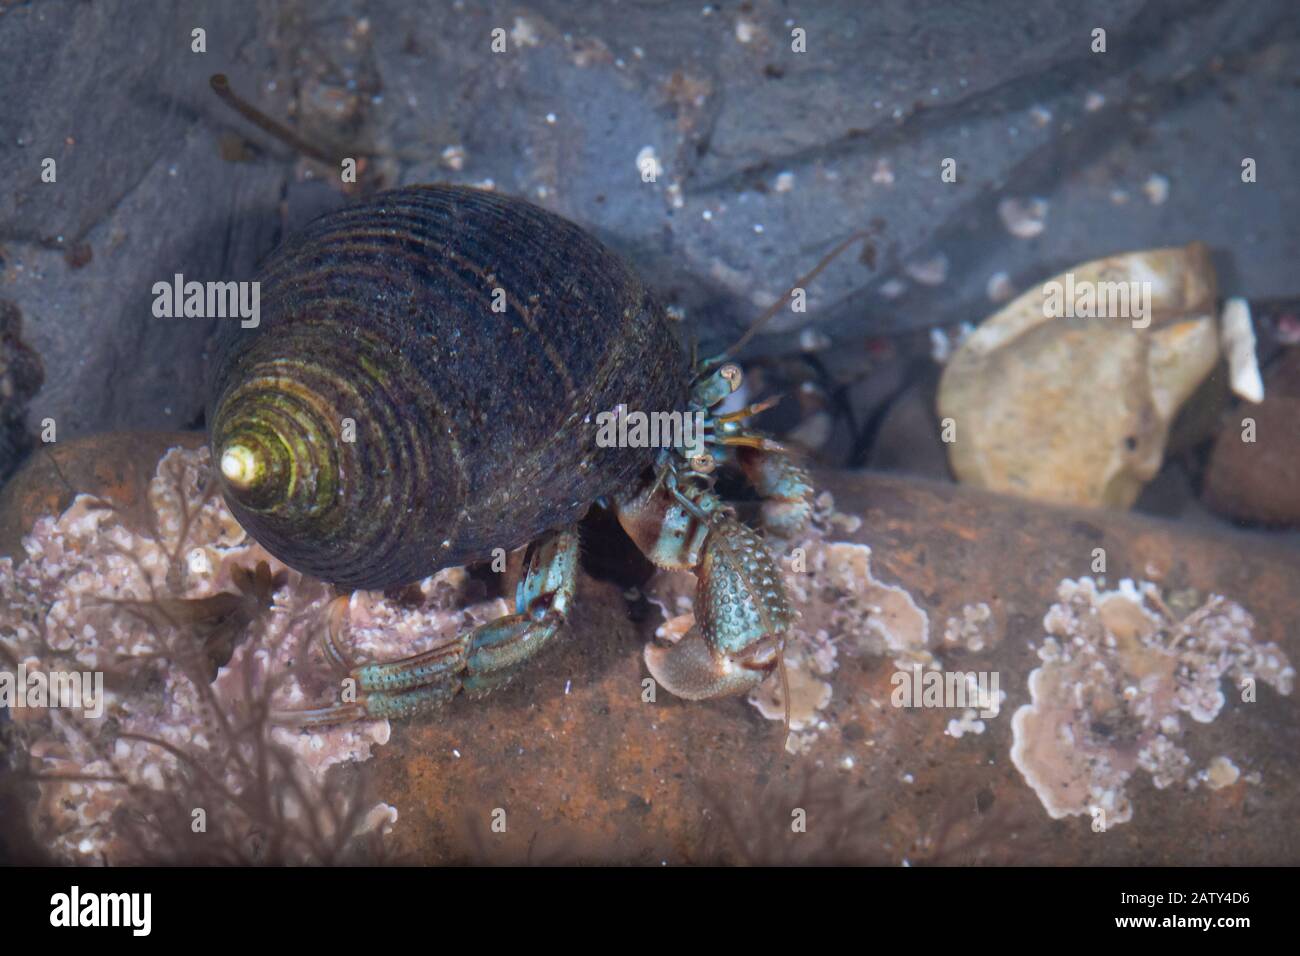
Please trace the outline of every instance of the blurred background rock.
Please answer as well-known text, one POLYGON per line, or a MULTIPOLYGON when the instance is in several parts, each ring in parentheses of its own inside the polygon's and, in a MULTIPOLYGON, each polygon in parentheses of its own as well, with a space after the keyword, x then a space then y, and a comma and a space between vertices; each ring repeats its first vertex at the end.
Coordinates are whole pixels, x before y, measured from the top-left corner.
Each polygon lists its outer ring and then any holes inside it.
MULTIPOLYGON (((527 197, 583 224, 627 256, 707 347, 725 343, 838 241, 860 229, 872 233, 859 254, 843 256, 810 286, 807 314, 782 313, 747 350, 753 389, 793 394, 765 423, 827 464, 950 477, 933 410, 938 374, 931 332, 979 322, 1010 297, 1074 264, 1115 252, 1200 241, 1211 247, 1220 294, 1285 305, 1268 313, 1284 323, 1295 287, 1300 189, 1292 172, 1300 112, 1300 25, 1289 0, 1104 0, 1088 5, 1002 0, 945 5, 896 0, 816 3, 538 2, 175 2, 143 15, 129 2, 0 2, 0 298, 24 317, 19 345, 40 356, 46 383, 32 399, 0 394, 9 420, 56 420, 60 440, 109 429, 202 427, 208 321, 154 319, 151 286, 178 273, 197 280, 250 279, 261 257, 305 219, 346 202, 336 171, 302 157, 229 111, 210 91, 209 75, 223 71, 242 95, 323 147, 361 160, 360 189, 434 180, 482 185, 527 197), (658 162, 657 182, 641 183, 638 157, 658 162), (57 184, 40 182, 42 158, 57 160, 57 184), (1258 183, 1241 183, 1241 159, 1257 161, 1258 183), (807 53, 791 53, 790 31, 806 30, 807 53), (956 158, 957 182, 940 182, 941 161, 956 158), (191 30, 206 30, 206 53, 191 53, 191 30), (507 53, 490 52, 493 29, 506 31, 507 53), (1107 52, 1092 53, 1092 30, 1106 29, 1107 52)), ((1169 516, 1204 516, 1199 497, 1210 440, 1199 432, 1190 449, 1171 456, 1137 507, 1169 516)), ((0 475, 13 469, 25 443, 0 442, 0 475)), ((1270 325, 1259 330, 1266 361, 1281 349, 1270 325)), ((1300 449, 1273 447, 1285 475, 1300 449)), ((1262 510, 1270 525, 1295 522, 1271 507, 1262 510)))

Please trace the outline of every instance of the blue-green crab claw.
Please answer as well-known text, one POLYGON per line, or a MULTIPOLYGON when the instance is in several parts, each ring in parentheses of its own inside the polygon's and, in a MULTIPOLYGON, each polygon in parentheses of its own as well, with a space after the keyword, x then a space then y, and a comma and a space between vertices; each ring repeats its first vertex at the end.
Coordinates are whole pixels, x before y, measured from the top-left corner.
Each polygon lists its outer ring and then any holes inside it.
POLYGON ((673 646, 647 645, 644 658, 654 679, 674 695, 693 700, 745 693, 758 685, 778 666, 792 613, 779 580, 779 572, 758 534, 731 517, 718 516, 712 523, 697 571, 696 614, 697 626, 673 646))

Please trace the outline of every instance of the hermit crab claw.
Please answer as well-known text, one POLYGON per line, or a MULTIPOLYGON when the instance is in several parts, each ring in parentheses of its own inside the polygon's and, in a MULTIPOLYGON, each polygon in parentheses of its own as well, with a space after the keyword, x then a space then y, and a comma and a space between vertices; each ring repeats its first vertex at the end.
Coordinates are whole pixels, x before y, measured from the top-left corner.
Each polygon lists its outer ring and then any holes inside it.
POLYGON ((712 524, 698 567, 695 612, 698 625, 673 646, 648 645, 645 650, 646 665, 656 681, 676 696, 694 700, 745 693, 763 681, 779 664, 784 640, 792 615, 779 580, 779 572, 760 538, 751 530, 731 517, 719 516, 712 524))
POLYGON ((693 628, 686 636, 673 645, 646 644, 644 655, 646 664, 655 681, 675 696, 691 701, 744 694, 762 682, 776 665, 776 650, 742 658, 725 654, 715 655, 697 629, 693 628))

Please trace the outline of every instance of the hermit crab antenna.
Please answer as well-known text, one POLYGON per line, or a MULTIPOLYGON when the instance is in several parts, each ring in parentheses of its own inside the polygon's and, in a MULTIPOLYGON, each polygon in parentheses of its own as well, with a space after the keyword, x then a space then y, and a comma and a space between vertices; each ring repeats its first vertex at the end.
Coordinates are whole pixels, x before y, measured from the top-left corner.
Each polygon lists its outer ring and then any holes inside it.
POLYGON ((870 237, 870 232, 860 231, 852 234, 838 244, 808 273, 798 278, 788 290, 753 322, 739 340, 718 356, 710 361, 710 365, 729 359, 738 353, 769 320, 787 304, 799 289, 803 288, 814 279, 836 258, 854 243, 870 237))
POLYGON ((785 659, 784 639, 782 641, 778 656, 778 665, 782 688, 782 694, 784 714, 784 734, 782 742, 782 750, 787 747, 791 730, 791 706, 789 680, 785 659))
POLYGON ((336 163, 337 159, 304 139, 292 130, 272 118, 234 92, 225 74, 218 73, 210 76, 209 82, 213 90, 222 101, 260 129, 294 149, 324 164, 331 165, 336 163))

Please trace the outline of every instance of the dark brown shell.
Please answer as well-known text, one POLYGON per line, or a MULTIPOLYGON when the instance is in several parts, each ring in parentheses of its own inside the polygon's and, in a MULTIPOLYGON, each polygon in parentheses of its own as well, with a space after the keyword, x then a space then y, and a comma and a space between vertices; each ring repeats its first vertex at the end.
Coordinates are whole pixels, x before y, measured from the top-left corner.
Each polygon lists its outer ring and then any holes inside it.
POLYGON ((393 190, 316 220, 274 252, 261 273, 260 325, 256 329, 227 328, 215 371, 209 420, 215 462, 234 444, 255 448, 268 459, 263 479, 250 488, 224 484, 227 501, 242 525, 278 558, 306 573, 349 587, 380 588, 418 580, 441 568, 488 557, 495 547, 510 549, 580 518, 593 501, 632 482, 650 464, 654 449, 597 448, 597 413, 624 403, 632 410, 664 411, 684 408, 690 366, 669 320, 629 266, 577 226, 526 201, 464 187, 420 186, 393 190), (505 290, 506 312, 493 312, 493 289, 505 290), (345 442, 345 418, 355 421, 355 442, 345 442))

